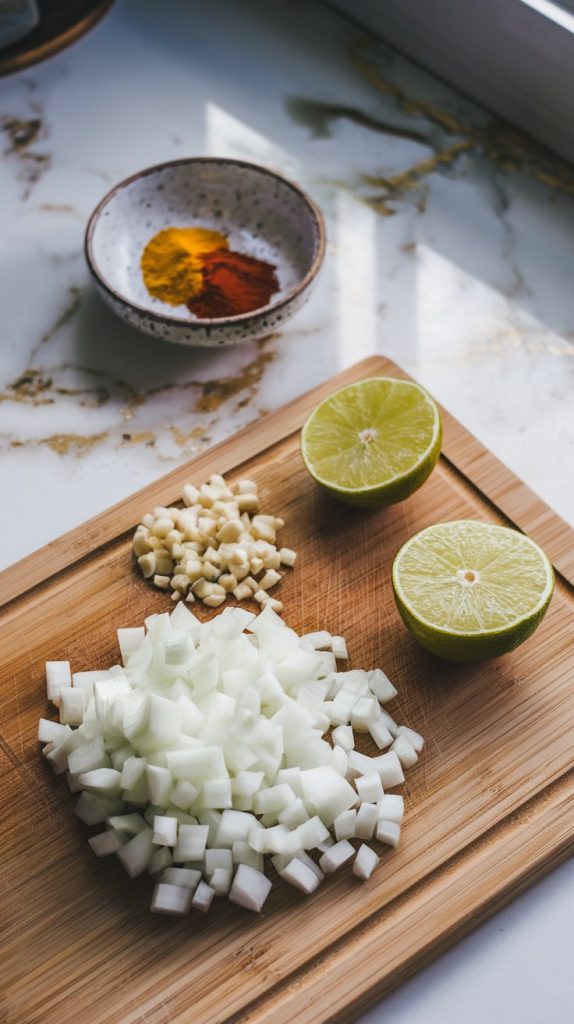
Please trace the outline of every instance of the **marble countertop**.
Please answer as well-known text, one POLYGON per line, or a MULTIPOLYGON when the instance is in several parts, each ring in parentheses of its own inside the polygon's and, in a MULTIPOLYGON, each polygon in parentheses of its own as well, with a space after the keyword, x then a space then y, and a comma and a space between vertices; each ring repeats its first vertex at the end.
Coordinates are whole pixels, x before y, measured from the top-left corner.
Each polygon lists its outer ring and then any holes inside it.
MULTIPOLYGON (((574 170, 365 35, 319 3, 253 0, 192 5, 172 0, 119 0, 104 20, 83 40, 57 57, 2 81, 0 88, 0 347, 0 513, 3 524, 0 566, 7 566, 256 418, 368 354, 384 353, 402 365, 569 522, 574 523, 574 311, 571 278, 574 261, 574 170), (94 294, 83 259, 83 233, 89 212, 112 184, 147 165, 179 157, 209 154, 261 161, 300 181, 324 210, 328 237, 326 264, 311 302, 281 331, 260 343, 216 352, 163 345, 121 324, 94 294)), ((396 1024, 425 1020, 451 1024, 464 1012, 468 1024, 572 1024, 572 992, 566 952, 574 942, 566 895, 574 899, 574 872, 568 863, 365 1017, 374 1023, 391 1011, 396 1024)))

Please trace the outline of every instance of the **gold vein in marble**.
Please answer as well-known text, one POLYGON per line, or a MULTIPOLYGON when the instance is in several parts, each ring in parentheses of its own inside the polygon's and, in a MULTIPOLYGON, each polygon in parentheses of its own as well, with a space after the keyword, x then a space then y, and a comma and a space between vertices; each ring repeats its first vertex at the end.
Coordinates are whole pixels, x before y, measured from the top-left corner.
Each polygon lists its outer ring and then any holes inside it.
MULTIPOLYGON (((232 376, 201 381, 169 382, 139 393, 124 381, 117 380, 109 384, 89 388, 68 388, 55 384, 53 377, 56 372, 74 369, 105 379, 103 371, 63 364, 48 371, 30 367, 0 394, 0 401, 20 402, 35 406, 53 404, 57 395, 81 398, 79 405, 87 406, 86 397, 90 396, 92 408, 111 401, 114 389, 128 394, 128 405, 119 410, 122 423, 134 417, 138 408, 144 406, 152 397, 170 392, 194 390, 199 392, 190 413, 216 413, 225 402, 242 395, 235 408, 240 409, 250 404, 256 396, 266 367, 275 357, 275 351, 265 349, 277 335, 270 335, 256 343, 257 353, 245 366, 232 376)), ((114 439, 117 448, 140 444, 152 446, 161 438, 159 433, 148 429, 132 432, 112 428, 95 434, 55 433, 47 437, 24 440, 15 439, 8 441, 11 448, 47 446, 60 455, 76 454, 80 455, 110 439, 114 439)), ((177 446, 188 454, 212 442, 207 426, 199 424, 186 431, 177 425, 170 424, 163 428, 170 433, 177 446), (199 440, 201 444, 188 447, 193 440, 199 440)), ((174 457, 161 456, 162 461, 168 461, 174 457)))
POLYGON ((194 406, 194 412, 213 412, 218 410, 223 403, 247 390, 249 392, 242 404, 247 404, 255 395, 264 373, 266 367, 275 358, 275 353, 271 351, 264 351, 263 347, 270 339, 265 337, 258 344, 260 350, 257 356, 242 368, 237 375, 206 381, 201 386, 201 394, 194 406))
MULTIPOLYGON (((37 407, 55 403, 55 396, 91 399, 80 401, 80 405, 90 407, 98 407, 104 405, 111 397, 110 393, 106 387, 80 388, 72 388, 54 384, 53 376, 47 376, 44 371, 33 368, 27 368, 19 377, 7 385, 6 390, 0 393, 0 402, 11 402, 22 403, 37 407)), ((52 374, 65 367, 56 367, 49 372, 52 374)))
POLYGON ((426 205, 426 191, 424 187, 424 179, 441 167, 452 166, 461 154, 474 148, 474 144, 466 139, 438 152, 432 156, 415 164, 403 171, 391 176, 362 174, 361 179, 368 186, 383 190, 383 194, 373 197, 366 197, 365 202, 378 212, 386 216, 392 215, 395 211, 387 204, 393 200, 400 200, 410 193, 416 192, 421 193, 417 198, 417 206, 422 213, 426 205))
POLYGON ((421 117, 436 125, 448 135, 463 136, 466 140, 468 149, 479 148, 484 156, 503 170, 508 171, 521 170, 542 184, 574 196, 574 170, 569 164, 506 122, 493 118, 485 125, 473 124, 422 99, 409 96, 402 88, 384 76, 377 65, 366 56, 373 48, 373 40, 368 37, 363 37, 350 46, 348 54, 351 65, 376 90, 391 97, 399 109, 410 117, 421 117))
POLYGON ((0 129, 6 137, 6 145, 4 149, 4 155, 16 159, 19 163, 21 179, 26 183, 22 199, 26 200, 34 187, 51 164, 51 156, 47 153, 32 149, 47 134, 42 115, 42 108, 37 102, 33 102, 29 105, 34 116, 27 118, 5 115, 0 120, 0 129))
POLYGON ((287 102, 287 110, 294 121, 307 127, 315 138, 330 138, 332 134, 330 128, 331 122, 335 120, 347 120, 374 131, 419 143, 428 146, 432 146, 432 141, 428 135, 413 128, 393 124, 374 117, 358 108, 348 105, 326 103, 314 100, 307 97, 291 97, 287 102))
POLYGON ((123 444, 130 445, 144 444, 148 446, 154 445, 156 441, 156 436, 154 432, 148 430, 132 433, 122 433, 122 440, 123 444))
POLYGON ((10 448, 24 448, 48 447, 57 454, 66 455, 72 452, 78 456, 99 445, 108 438, 109 434, 105 432, 89 435, 84 435, 73 433, 55 433, 46 437, 35 439, 21 440, 15 439, 10 442, 10 448))

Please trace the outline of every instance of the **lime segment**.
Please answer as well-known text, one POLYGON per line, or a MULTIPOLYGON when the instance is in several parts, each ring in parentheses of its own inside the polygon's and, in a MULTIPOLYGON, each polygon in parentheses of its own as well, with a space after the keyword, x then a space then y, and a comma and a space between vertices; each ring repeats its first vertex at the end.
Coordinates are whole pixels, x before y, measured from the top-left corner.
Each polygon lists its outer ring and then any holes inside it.
POLYGON ((395 558, 392 576, 396 602, 402 618, 423 646, 440 656, 452 660, 467 660, 477 657, 489 657, 515 648, 534 632, 545 614, 553 591, 554 577, 552 567, 544 552, 531 540, 516 530, 471 520, 463 520, 432 526, 418 533, 403 546, 395 558))
POLYGON ((372 378, 343 388, 322 402, 309 417, 302 431, 302 454, 307 468, 315 480, 342 500, 353 504, 369 506, 388 504, 405 499, 424 482, 432 471, 440 455, 441 427, 439 411, 433 399, 416 383, 395 378, 372 378))

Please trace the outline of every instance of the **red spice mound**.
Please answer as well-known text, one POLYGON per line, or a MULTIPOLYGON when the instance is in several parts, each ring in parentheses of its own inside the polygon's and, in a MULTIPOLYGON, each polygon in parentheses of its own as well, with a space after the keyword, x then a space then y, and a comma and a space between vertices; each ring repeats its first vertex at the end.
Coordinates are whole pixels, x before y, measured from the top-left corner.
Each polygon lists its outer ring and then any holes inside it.
POLYGON ((261 260, 243 254, 225 250, 221 250, 203 254, 202 261, 203 286, 201 293, 187 302, 188 309, 201 319, 219 318, 247 313, 265 306, 279 286, 273 265, 261 260))

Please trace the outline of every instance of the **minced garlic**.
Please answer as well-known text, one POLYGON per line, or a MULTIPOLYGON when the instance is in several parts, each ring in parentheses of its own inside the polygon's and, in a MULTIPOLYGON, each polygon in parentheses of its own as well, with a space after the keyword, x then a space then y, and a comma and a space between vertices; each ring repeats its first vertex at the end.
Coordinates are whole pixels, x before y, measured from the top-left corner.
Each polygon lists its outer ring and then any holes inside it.
POLYGON ((184 484, 182 496, 185 507, 157 507, 144 516, 134 535, 132 547, 142 574, 160 588, 171 591, 172 600, 201 601, 208 607, 218 607, 231 593, 237 600, 254 599, 263 606, 270 604, 275 611, 282 611, 282 604, 267 592, 281 580, 280 566, 294 566, 297 554, 289 548, 277 548, 277 533, 285 524, 281 518, 259 513, 257 486, 252 480, 242 480, 230 486, 221 475, 214 475, 197 489, 193 484, 184 484))

